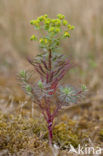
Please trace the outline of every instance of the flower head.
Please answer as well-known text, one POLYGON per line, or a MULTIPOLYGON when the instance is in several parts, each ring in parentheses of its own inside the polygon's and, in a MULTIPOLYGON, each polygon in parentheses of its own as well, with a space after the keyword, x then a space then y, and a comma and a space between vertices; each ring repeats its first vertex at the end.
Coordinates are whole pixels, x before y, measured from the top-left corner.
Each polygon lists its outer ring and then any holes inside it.
POLYGON ((64 34, 64 38, 68 38, 67 37, 69 38, 70 36, 69 32, 66 31, 64 34))
POLYGON ((67 20, 63 20, 62 22, 65 27, 68 23, 67 20))
POLYGON ((57 17, 62 20, 66 17, 62 14, 58 14, 57 17))
POLYGON ((37 38, 35 35, 32 35, 30 39, 31 40, 33 41, 34 39, 34 41, 38 39, 37 38))
POLYGON ((69 23, 68 26, 67 26, 69 30, 74 30, 75 28, 75 26, 71 26, 69 23))

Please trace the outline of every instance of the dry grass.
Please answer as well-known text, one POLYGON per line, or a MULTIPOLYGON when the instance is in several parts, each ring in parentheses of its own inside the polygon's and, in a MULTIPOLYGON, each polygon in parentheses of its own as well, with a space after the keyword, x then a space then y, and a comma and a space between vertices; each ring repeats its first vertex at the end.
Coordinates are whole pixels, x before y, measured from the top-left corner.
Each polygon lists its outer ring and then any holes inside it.
MULTIPOLYGON (((86 83, 90 91, 90 97, 87 98, 85 104, 83 105, 83 109, 74 108, 70 110, 66 110, 66 113, 69 114, 69 118, 74 119, 76 118, 77 125, 82 127, 79 129, 80 133, 87 131, 89 137, 93 139, 93 144, 97 145, 96 142, 101 145, 103 140, 103 127, 102 123, 103 119, 102 115, 103 105, 102 107, 103 99, 103 85, 102 81, 103 77, 103 23, 103 0, 37 0, 0 0, 0 110, 2 113, 9 114, 16 111, 20 109, 21 111, 25 106, 24 112, 31 117, 33 111, 32 107, 28 98, 24 96, 23 92, 18 88, 16 78, 16 73, 23 68, 28 68, 28 64, 25 60, 25 56, 30 55, 35 56, 39 51, 36 44, 31 43, 29 39, 32 34, 35 33, 34 29, 30 26, 29 21, 43 14, 47 13, 51 17, 55 18, 56 14, 63 13, 71 24, 75 25, 76 29, 74 30, 70 39, 64 43, 63 41, 64 52, 68 55, 72 56, 73 60, 78 66, 68 74, 65 78, 67 82, 86 83), (92 127, 96 128, 95 129, 92 135, 92 127), (27 101, 26 106, 21 104, 27 101), (87 104, 86 109, 84 105, 87 104), (87 117, 90 116, 91 118, 87 117)), ((26 155, 25 150, 23 155, 26 155)), ((3 152, 9 152, 4 150, 3 152)), ((67 151, 61 151, 65 153, 67 151)), ((77 136, 80 137, 80 134, 77 136)))
POLYGON ((81 81, 86 81, 87 85, 90 82, 91 87, 100 81, 102 75, 103 55, 103 18, 102 14, 103 6, 103 1, 101 0, 64 0, 58 1, 60 0, 40 0, 36 1, 28 0, 30 1, 24 0, 8 0, 10 1, 4 0, 0 0, 0 57, 0 70, 4 73, 11 71, 7 69, 14 69, 13 72, 20 70, 24 65, 25 56, 29 54, 30 55, 35 55, 38 51, 37 46, 32 44, 29 39, 31 35, 34 31, 29 23, 30 20, 35 18, 40 15, 46 13, 51 17, 55 17, 58 12, 62 13, 65 15, 69 22, 73 24, 76 28, 72 35, 71 39, 70 39, 65 43, 63 43, 65 53, 73 57, 75 62, 80 66, 75 72, 79 80, 81 76, 81 81), (87 79, 88 77, 92 82, 93 80, 93 84, 87 79))

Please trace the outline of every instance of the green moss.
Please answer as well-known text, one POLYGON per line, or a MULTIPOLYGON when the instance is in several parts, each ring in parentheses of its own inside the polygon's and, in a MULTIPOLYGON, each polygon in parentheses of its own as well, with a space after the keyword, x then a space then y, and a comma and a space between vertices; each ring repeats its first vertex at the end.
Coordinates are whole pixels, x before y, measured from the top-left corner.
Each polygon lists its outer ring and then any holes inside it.
MULTIPOLYGON (((12 114, 14 115, 0 113, 0 151, 3 150, 7 150, 11 153, 15 153, 19 152, 23 150, 24 151, 30 149, 28 150, 32 152, 36 152, 39 150, 37 149, 43 150, 47 150, 48 148, 48 132, 45 120, 41 117, 41 118, 36 117, 32 118, 29 116, 23 115, 22 116, 20 112, 18 114, 16 113, 12 114)), ((82 124, 85 125, 85 123, 74 121, 70 119, 69 119, 68 115, 64 114, 63 114, 60 119, 57 123, 53 128, 53 143, 59 146, 62 150, 66 149, 67 151, 70 147, 70 143, 71 144, 75 147, 77 147, 79 143, 80 144, 84 143, 88 144, 88 141, 87 141, 90 135, 90 132, 87 127, 83 126, 83 130, 80 125, 82 124)), ((100 141, 103 141, 103 129, 101 129, 99 133, 100 139, 100 141)), ((90 125, 91 129, 93 126, 88 123, 88 127, 90 125)))
MULTIPOLYGON (((33 150, 33 148, 38 148, 36 147, 42 146, 40 145, 44 143, 40 141, 40 131, 44 131, 44 127, 42 130, 41 128, 38 121, 31 118, 25 118, 21 116, 21 114, 16 116, 12 115, 6 115, 0 114, 0 149, 7 149, 12 153, 14 153, 20 151, 22 149, 27 149, 30 145, 31 140, 33 145, 31 150, 33 150), (38 130, 37 128, 38 126, 38 130)), ((42 126, 43 128, 43 123, 42 126)))
MULTIPOLYGON (((48 139, 48 133, 44 119, 40 119, 36 118, 34 119, 29 117, 25 117, 20 114, 9 115, 9 114, 7 115, 0 113, 0 149, 9 149, 7 150, 11 152, 9 153, 14 153, 24 149, 31 149, 31 151, 38 148, 45 143, 45 147, 47 145, 48 139)), ((55 126, 53 133, 54 135, 53 142, 57 144, 62 148, 68 148, 69 146, 69 144, 71 144, 76 147, 78 145, 79 141, 78 137, 72 130, 69 126, 69 122, 65 123, 61 122, 55 126)))
POLYGON ((69 148, 70 144, 71 144, 75 147, 77 147, 79 143, 79 139, 77 135, 71 130, 73 129, 70 129, 69 124, 67 124, 62 122, 58 124, 55 126, 53 133, 54 135, 54 142, 60 145, 62 149, 63 148, 69 148))
POLYGON ((103 141, 103 129, 101 129, 99 134, 100 136, 100 140, 103 141))

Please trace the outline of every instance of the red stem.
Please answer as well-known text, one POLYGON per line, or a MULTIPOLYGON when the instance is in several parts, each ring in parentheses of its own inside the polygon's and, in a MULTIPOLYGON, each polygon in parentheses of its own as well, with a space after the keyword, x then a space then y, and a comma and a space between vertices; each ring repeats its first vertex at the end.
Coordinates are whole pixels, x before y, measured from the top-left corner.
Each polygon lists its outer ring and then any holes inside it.
POLYGON ((49 51, 49 69, 51 72, 51 60, 52 56, 51 53, 52 53, 50 49, 49 51))
POLYGON ((48 131, 49 135, 48 133, 49 137, 49 145, 52 145, 53 132, 52 126, 53 122, 52 118, 51 120, 51 115, 48 120, 48 131))

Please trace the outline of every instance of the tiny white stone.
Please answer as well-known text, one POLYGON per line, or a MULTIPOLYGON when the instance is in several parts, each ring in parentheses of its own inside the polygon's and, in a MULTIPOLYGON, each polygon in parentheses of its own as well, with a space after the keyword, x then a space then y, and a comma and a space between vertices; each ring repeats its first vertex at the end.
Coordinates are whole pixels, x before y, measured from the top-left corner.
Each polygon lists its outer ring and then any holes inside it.
POLYGON ((55 144, 54 143, 54 148, 57 149, 59 149, 59 147, 55 144))

